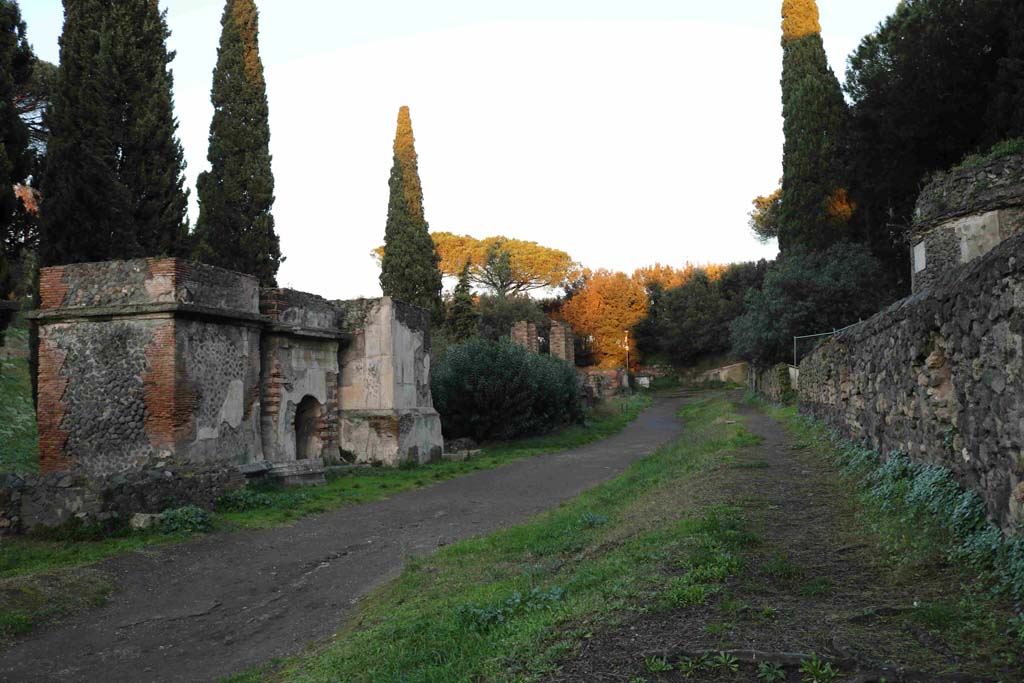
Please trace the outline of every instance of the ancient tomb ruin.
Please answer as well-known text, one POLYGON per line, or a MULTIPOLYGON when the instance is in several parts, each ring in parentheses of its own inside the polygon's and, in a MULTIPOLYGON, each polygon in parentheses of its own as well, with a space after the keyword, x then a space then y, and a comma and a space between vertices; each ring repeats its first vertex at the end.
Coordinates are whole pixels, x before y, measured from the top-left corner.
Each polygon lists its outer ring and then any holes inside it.
POLYGON ((944 277, 954 274, 960 267, 986 254, 1024 227, 1024 155, 1011 155, 979 165, 967 164, 943 174, 937 174, 924 189, 917 203, 912 234, 912 289, 914 293, 936 286, 944 277))
POLYGON ((321 480, 325 465, 350 462, 396 465, 409 461, 424 462, 442 457, 441 423, 430 396, 429 315, 422 310, 387 298, 340 302, 286 289, 260 290, 254 277, 178 259, 144 259, 46 268, 41 272, 41 305, 34 317, 39 327, 39 394, 40 472, 71 472, 94 478, 146 470, 186 471, 190 468, 236 470, 249 474, 265 473, 290 482, 321 480))

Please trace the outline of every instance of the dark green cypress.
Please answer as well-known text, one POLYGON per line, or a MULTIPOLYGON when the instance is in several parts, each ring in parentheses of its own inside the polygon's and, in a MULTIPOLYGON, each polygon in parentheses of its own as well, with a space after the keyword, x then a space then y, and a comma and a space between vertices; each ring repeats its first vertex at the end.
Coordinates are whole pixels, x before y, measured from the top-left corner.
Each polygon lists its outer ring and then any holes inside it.
MULTIPOLYGON (((14 194, 14 185, 25 180, 30 171, 32 158, 29 148, 29 130, 21 119, 15 105, 15 97, 20 85, 28 80, 31 70, 32 54, 26 39, 26 27, 21 18, 17 3, 7 0, 0 0, 0 301, 10 298, 14 290, 14 284, 7 259, 6 247, 13 236, 15 225, 24 209, 19 198, 14 194)), ((0 319, 0 340, 3 333, 3 321, 0 319)))
POLYGON ((394 146, 393 165, 389 181, 390 192, 380 284, 385 295, 424 308, 437 317, 442 311, 441 299, 442 277, 439 267, 440 261, 424 213, 422 188, 418 172, 418 163, 408 106, 400 108, 394 146))
POLYGON ((184 153, 177 135, 177 124, 173 110, 173 76, 168 68, 175 55, 167 50, 166 41, 170 34, 166 21, 155 0, 115 0, 111 7, 112 65, 117 71, 112 81, 115 87, 123 88, 123 93, 117 99, 125 126, 119 175, 128 193, 130 221, 140 246, 141 256, 186 256, 190 251, 187 214, 188 194, 184 187, 184 153))
POLYGON ((167 28, 165 18, 153 0, 65 0, 65 19, 59 71, 51 109, 47 117, 50 134, 42 186, 41 261, 43 265, 137 257, 185 255, 188 251, 187 196, 183 188, 183 156, 173 115, 172 78, 167 68, 173 56, 166 48, 167 28))
POLYGON ((458 283, 454 290, 447 322, 450 335, 454 341, 462 341, 477 335, 478 331, 478 316, 473 298, 470 280, 470 270, 471 264, 468 260, 460 274, 458 283))
POLYGON ((64 0, 65 21, 60 43, 60 65, 52 104, 46 118, 51 131, 42 186, 40 262, 44 266, 83 261, 97 261, 112 258, 119 252, 138 252, 138 243, 129 226, 127 192, 116 175, 119 154, 117 122, 106 98, 109 69, 103 69, 100 56, 101 44, 110 42, 99 29, 104 23, 108 3, 97 0, 64 0))
POLYGON ((840 174, 841 154, 847 109, 840 86, 828 63, 821 38, 817 7, 814 0, 785 0, 783 7, 783 64, 782 87, 785 142, 784 146, 782 191, 779 212, 779 245, 784 252, 797 245, 819 251, 846 238, 853 208, 840 174))
POLYGON ((275 286, 278 269, 283 260, 271 210, 274 202, 274 179, 271 166, 269 112, 262 62, 259 54, 258 33, 258 12, 253 0, 228 0, 223 14, 221 39, 211 96, 215 111, 210 131, 208 158, 212 169, 200 175, 197 185, 200 209, 196 232, 197 244, 196 257, 203 262, 257 276, 263 286, 275 286))

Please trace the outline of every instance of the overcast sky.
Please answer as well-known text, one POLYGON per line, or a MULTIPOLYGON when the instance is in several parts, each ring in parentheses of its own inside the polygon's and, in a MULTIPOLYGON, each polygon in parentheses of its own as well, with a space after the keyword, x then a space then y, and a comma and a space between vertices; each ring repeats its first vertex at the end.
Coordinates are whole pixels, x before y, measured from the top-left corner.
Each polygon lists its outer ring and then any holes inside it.
MULTIPOLYGON (((502 234, 561 248, 586 265, 628 271, 650 263, 725 262, 774 257, 776 246, 758 244, 746 224, 752 198, 773 191, 781 174, 780 0, 705 2, 671 0, 261 0, 261 49, 267 73, 277 200, 274 212, 285 256, 279 283, 331 297, 378 296, 378 269, 369 252, 383 241, 391 152, 398 107, 410 105, 430 228, 482 237, 502 234)), ((209 93, 224 0, 160 0, 169 11, 177 115, 188 164, 188 185, 206 167, 207 135, 212 112, 209 93)), ((819 0, 825 45, 834 69, 842 80, 847 54, 897 6, 898 0, 819 0)), ((36 53, 56 63, 63 15, 61 0, 20 0, 36 53)))

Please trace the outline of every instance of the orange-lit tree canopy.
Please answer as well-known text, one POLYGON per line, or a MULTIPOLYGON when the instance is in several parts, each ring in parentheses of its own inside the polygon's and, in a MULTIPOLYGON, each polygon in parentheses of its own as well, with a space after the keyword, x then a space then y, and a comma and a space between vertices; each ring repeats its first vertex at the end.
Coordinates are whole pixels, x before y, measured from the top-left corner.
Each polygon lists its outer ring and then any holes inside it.
MULTIPOLYGON (((535 242, 497 236, 480 239, 467 235, 458 235, 446 232, 435 232, 431 234, 440 260, 440 269, 443 275, 458 278, 465 266, 469 262, 469 278, 473 284, 490 290, 501 296, 517 295, 540 289, 561 287, 579 275, 579 267, 566 252, 541 245, 535 242), (507 260, 502 265, 501 258, 503 254, 507 254, 507 260)), ((374 253, 379 260, 382 255, 383 248, 378 248, 374 253)))
POLYGON ((652 285, 658 285, 663 290, 669 290, 682 286, 691 281, 697 273, 704 273, 712 281, 717 281, 727 269, 728 265, 716 264, 699 265, 688 262, 680 270, 672 266, 658 263, 638 269, 633 273, 633 279, 640 283, 648 291, 652 285))
POLYGON ((683 285, 687 280, 687 273, 670 265, 665 265, 657 262, 652 265, 643 267, 634 271, 633 278, 639 282, 647 290, 653 285, 658 285, 664 290, 672 289, 683 285))
POLYGON ((753 209, 750 213, 749 225, 759 240, 765 242, 779 236, 779 210, 782 194, 782 190, 780 186, 776 191, 767 196, 759 196, 752 201, 753 209))
POLYGON ((592 338, 592 350, 598 365, 602 367, 620 367, 626 364, 627 340, 630 349, 636 349, 631 330, 647 313, 647 296, 644 286, 639 279, 631 278, 623 273, 601 269, 595 272, 584 272, 584 285, 561 307, 560 316, 572 326, 577 335, 592 338))
POLYGON ((815 0, 783 0, 782 15, 783 19, 782 26, 784 43, 821 33, 819 13, 815 0))

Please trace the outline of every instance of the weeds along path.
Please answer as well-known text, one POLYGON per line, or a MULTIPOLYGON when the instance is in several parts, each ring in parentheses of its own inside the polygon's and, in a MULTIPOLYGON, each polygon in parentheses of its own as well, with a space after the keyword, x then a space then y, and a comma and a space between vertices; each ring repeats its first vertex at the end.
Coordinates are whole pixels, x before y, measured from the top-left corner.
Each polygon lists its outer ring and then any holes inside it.
POLYGON ((530 458, 369 503, 302 520, 289 527, 205 537, 197 541, 119 557, 97 566, 118 588, 106 607, 74 616, 0 652, 0 681, 212 681, 274 658, 297 653, 310 642, 332 635, 367 591, 400 571, 408 555, 427 555, 443 545, 521 522, 613 477, 679 434, 682 426, 675 416, 683 398, 662 398, 616 436, 575 450, 530 458))
POLYGON ((1024 651, 1005 631, 1006 607, 971 585, 972 577, 947 564, 941 555, 915 552, 913 539, 918 531, 865 506, 822 454, 789 436, 781 424, 752 406, 740 403, 736 406, 747 429, 763 441, 738 450, 714 468, 662 494, 661 510, 684 506, 694 514, 727 512, 734 526, 725 534, 705 534, 675 550, 667 550, 658 582, 663 588, 612 622, 579 624, 592 632, 556 663, 558 671, 543 679, 548 683, 801 681, 814 683, 922 681, 927 683, 1024 681, 1024 651), (875 534, 880 523, 894 526, 875 534))

